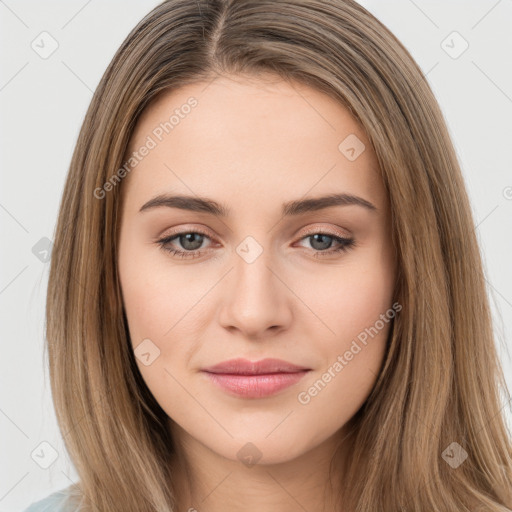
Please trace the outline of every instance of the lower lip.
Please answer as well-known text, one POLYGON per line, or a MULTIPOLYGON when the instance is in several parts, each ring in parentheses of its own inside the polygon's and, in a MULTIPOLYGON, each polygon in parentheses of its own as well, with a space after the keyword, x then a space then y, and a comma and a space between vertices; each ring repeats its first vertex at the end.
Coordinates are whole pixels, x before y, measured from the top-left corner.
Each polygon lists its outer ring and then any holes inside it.
POLYGON ((204 372, 212 382, 226 391, 232 394, 246 398, 263 398, 274 394, 300 381, 309 370, 299 372, 252 375, 223 374, 204 372))

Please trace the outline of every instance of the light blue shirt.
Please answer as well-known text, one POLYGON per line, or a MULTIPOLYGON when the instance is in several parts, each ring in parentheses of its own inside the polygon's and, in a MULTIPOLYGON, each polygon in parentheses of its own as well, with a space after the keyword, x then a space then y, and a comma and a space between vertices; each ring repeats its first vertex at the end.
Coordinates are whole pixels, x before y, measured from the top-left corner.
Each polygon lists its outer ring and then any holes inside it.
POLYGON ((22 512, 76 512, 68 507, 64 508, 64 502, 69 492, 69 487, 55 492, 43 499, 33 503, 26 509, 22 512))

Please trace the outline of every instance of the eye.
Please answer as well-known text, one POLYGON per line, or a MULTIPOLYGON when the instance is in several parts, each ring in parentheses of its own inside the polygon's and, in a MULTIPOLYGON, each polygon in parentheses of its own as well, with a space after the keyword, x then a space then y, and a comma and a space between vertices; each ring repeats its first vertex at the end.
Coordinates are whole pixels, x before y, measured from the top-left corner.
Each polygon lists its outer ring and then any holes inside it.
POLYGON ((197 231, 184 231, 164 238, 157 241, 162 249, 170 253, 174 256, 181 258, 194 258, 202 255, 203 251, 199 250, 205 238, 209 238, 205 233, 197 231), (177 249, 169 245, 176 239, 177 239, 185 250, 177 249))
MULTIPOLYGON (((163 238, 157 241, 163 250, 179 258, 195 258, 201 256, 205 251, 201 250, 204 240, 210 238, 207 234, 200 231, 184 231, 163 238), (171 244, 176 240, 184 249, 179 249, 171 244)), ((310 244, 315 253, 313 257, 322 257, 348 250, 356 245, 354 238, 345 238, 327 232, 319 231, 309 233, 299 240, 311 240, 310 244), (333 242, 338 245, 333 248, 331 247, 333 242)))
POLYGON ((355 239, 342 237, 327 232, 319 231, 309 233, 300 240, 310 240, 310 244, 313 250, 315 250, 314 257, 323 257, 331 255, 334 253, 345 252, 354 247, 355 245, 355 239), (337 244, 332 249, 332 244, 333 240, 337 244))

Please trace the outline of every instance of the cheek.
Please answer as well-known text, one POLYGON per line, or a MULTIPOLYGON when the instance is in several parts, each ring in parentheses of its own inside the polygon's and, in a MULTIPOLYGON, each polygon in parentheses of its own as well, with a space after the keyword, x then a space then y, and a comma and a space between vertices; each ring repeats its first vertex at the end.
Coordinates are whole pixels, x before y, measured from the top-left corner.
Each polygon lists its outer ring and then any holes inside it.
POLYGON ((180 383, 185 382, 190 377, 187 373, 191 359, 200 348, 201 338, 201 327, 204 322, 205 309, 202 300, 210 287, 209 281, 192 274, 192 266, 186 271, 181 267, 172 264, 157 251, 150 251, 135 244, 131 247, 127 242, 119 260, 119 271, 123 300, 127 318, 131 344, 134 351, 135 360, 144 381, 157 401, 169 415, 186 414, 187 409, 195 406, 187 401, 180 383))
POLYGON ((316 349, 322 356, 323 364, 300 389, 296 399, 314 417, 318 414, 322 415, 327 425, 343 424, 351 418, 365 401, 375 382, 385 355, 387 341, 393 320, 397 313, 393 307, 394 275, 392 271, 392 260, 388 257, 384 258, 380 257, 378 251, 370 251, 363 256, 361 251, 358 261, 341 269, 336 269, 329 283, 315 289, 322 291, 316 295, 317 300, 312 302, 318 314, 331 330, 328 336, 317 336, 316 349), (339 403, 338 407, 331 406, 339 403))
POLYGON ((120 244, 119 273, 123 300, 133 345, 136 346, 142 339, 149 338, 153 340, 160 346, 172 337, 174 333, 190 323, 195 314, 195 310, 201 298, 207 291, 207 286, 199 279, 191 279, 192 274, 177 266, 172 266, 159 250, 150 250, 142 244, 133 243, 129 239, 120 244))
POLYGON ((374 325, 392 305, 394 285, 393 261, 387 253, 383 253, 379 246, 360 251, 351 255, 342 263, 322 271, 322 274, 306 274, 297 272, 290 281, 295 283, 296 294, 303 298, 311 314, 306 313, 302 318, 310 337, 315 335, 312 327, 316 326, 316 338, 322 339, 323 352, 332 355, 332 349, 339 350, 366 329, 374 325), (318 336, 318 328, 322 330, 323 335, 318 336))
POLYGON ((343 287, 342 293, 339 292, 333 302, 333 330, 337 333, 336 337, 341 340, 350 340, 359 336, 378 322, 377 327, 380 331, 384 327, 380 321, 381 315, 385 315, 392 304, 393 283, 388 276, 375 270, 367 271, 348 276, 343 287))
POLYGON ((192 308, 202 294, 197 288, 193 291, 182 273, 151 259, 150 251, 143 251, 126 243, 119 259, 119 274, 124 305, 128 323, 131 343, 135 356, 135 360, 144 381, 157 401, 168 413, 176 408, 176 402, 172 397, 182 396, 183 391, 177 382, 184 382, 183 369, 195 348, 194 333, 186 327, 194 324, 194 317, 200 310, 192 308))
POLYGON ((296 397, 299 410, 295 417, 300 418, 304 421, 303 429, 314 433, 318 439, 322 439, 332 434, 349 421, 363 405, 374 386, 385 351, 385 340, 386 332, 383 330, 364 347, 360 342, 358 347, 341 344, 338 350, 334 351, 327 365, 320 371, 315 373, 298 391, 296 397))
POLYGON ((326 434, 335 430, 349 421, 365 402, 375 383, 385 356, 387 341, 395 314, 391 303, 386 303, 386 307, 382 308, 383 298, 388 295, 382 291, 378 298, 374 290, 373 294, 360 294, 357 301, 345 304, 352 314, 345 316, 342 309, 338 309, 338 322, 334 325, 337 335, 335 339, 330 341, 323 338, 318 339, 317 350, 322 356, 323 363, 298 390, 296 397, 306 422, 312 422, 311 418, 322 418, 321 425, 318 435, 326 434))

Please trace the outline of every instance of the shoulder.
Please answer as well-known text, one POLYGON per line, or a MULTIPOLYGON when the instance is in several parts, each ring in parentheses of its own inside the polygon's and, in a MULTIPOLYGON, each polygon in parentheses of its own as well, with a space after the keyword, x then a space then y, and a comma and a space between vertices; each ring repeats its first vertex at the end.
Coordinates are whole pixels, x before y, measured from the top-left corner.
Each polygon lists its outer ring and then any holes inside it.
POLYGON ((75 508, 71 508, 66 503, 71 491, 71 485, 70 487, 54 492, 43 499, 33 503, 22 512, 75 512, 75 508))

